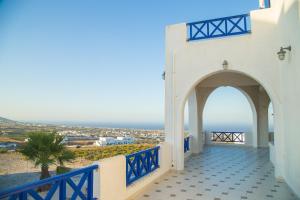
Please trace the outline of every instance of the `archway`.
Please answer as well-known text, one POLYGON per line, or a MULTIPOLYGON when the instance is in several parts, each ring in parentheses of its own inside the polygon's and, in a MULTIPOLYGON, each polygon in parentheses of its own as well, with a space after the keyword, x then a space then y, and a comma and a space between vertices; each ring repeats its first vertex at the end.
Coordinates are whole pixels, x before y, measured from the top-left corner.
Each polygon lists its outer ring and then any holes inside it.
POLYGON ((211 93, 217 88, 221 86, 229 86, 233 87, 237 89, 245 96, 249 103, 252 111, 252 133, 250 139, 249 136, 247 142, 249 146, 258 147, 269 147, 268 115, 268 107, 270 100, 270 98, 267 92, 262 85, 252 78, 242 73, 231 71, 222 71, 211 75, 200 81, 192 90, 186 100, 189 102, 189 112, 194 114, 189 114, 189 123, 194 126, 189 128, 192 136, 191 144, 193 153, 199 153, 202 151, 204 143, 203 115, 203 111, 207 100, 211 93))
MULTIPOLYGON (((273 153, 274 157, 275 173, 277 177, 280 177, 284 170, 284 166, 279 162, 282 158, 283 144, 282 125, 280 122, 282 115, 280 108, 280 100, 269 82, 262 79, 256 79, 254 75, 235 70, 219 70, 206 73, 197 78, 189 79, 172 89, 168 83, 166 93, 166 121, 165 125, 166 137, 166 141, 172 143, 172 165, 176 170, 184 170, 184 107, 187 100, 189 103, 189 110, 192 110, 194 118, 190 118, 189 121, 194 126, 191 130, 192 135, 191 148, 192 153, 201 153, 203 146, 203 140, 202 115, 204 104, 211 91, 215 88, 223 85, 239 88, 242 92, 246 94, 247 99, 251 99, 250 104, 253 109, 257 110, 256 116, 253 114, 253 118, 257 117, 256 124, 257 128, 255 128, 256 132, 264 134, 257 134, 258 137, 253 139, 255 144, 256 142, 258 147, 268 147, 268 122, 267 106, 271 98, 274 108, 274 124, 275 140, 273 153), (198 91, 200 87, 202 91, 198 91)), ((171 81, 168 75, 166 79, 167 82, 171 81)))
POLYGON ((209 95, 205 103, 203 110, 203 128, 205 135, 205 144, 217 144, 219 143, 224 144, 241 144, 249 146, 257 146, 257 143, 252 139, 257 137, 257 116, 255 107, 253 101, 245 91, 237 87, 226 86, 224 87, 218 87, 213 90, 209 95))

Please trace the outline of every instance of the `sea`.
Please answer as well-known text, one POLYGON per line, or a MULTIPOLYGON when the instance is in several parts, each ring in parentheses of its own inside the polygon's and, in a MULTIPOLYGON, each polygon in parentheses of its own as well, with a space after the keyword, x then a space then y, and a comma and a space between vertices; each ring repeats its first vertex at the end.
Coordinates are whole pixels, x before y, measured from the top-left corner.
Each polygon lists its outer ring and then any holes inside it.
MULTIPOLYGON (((154 130, 163 130, 164 128, 164 124, 162 123, 127 123, 113 122, 109 123, 93 122, 68 121, 41 121, 37 123, 42 123, 55 125, 64 126, 79 127, 100 128, 120 128, 133 129, 154 130)), ((253 129, 251 124, 204 124, 203 126, 205 131, 234 131, 249 132, 253 129)), ((188 131, 188 124, 185 124, 185 131, 188 131)))

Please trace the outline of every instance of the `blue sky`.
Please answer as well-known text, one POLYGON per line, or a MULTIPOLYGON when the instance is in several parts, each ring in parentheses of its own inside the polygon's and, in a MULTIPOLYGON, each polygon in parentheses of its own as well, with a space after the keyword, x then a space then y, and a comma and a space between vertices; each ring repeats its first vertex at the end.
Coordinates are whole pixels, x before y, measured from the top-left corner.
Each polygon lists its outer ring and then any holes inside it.
MULTIPOLYGON (((44 0, 0 0, 0 79, 1 83, 0 92, 0 116, 18 120, 37 121, 84 121, 124 123, 163 123, 164 109, 164 84, 160 77, 164 67, 164 29, 166 25, 176 23, 187 22, 246 13, 258 7, 258 0, 252 0, 180 1, 169 0, 163 1, 154 0, 150 1, 134 0, 121 1, 111 0, 44 0)), ((223 100, 235 94, 234 90, 227 89, 217 92, 218 97, 207 105, 221 109, 212 109, 211 114, 208 118, 210 122, 218 122, 227 115, 217 113, 224 108, 223 100)), ((239 93, 237 98, 232 98, 231 104, 238 112, 233 119, 244 119, 245 123, 249 117, 249 108, 243 102, 243 96, 239 93)), ((221 112, 226 114, 226 109, 221 112)))
POLYGON ((215 131, 216 128, 220 130, 228 131, 232 131, 233 127, 234 127, 236 131, 240 131, 249 130, 250 127, 248 126, 252 124, 252 113, 250 105, 248 101, 244 95, 238 90, 234 88, 230 87, 219 87, 209 96, 204 108, 203 115, 203 122, 205 130, 211 130, 215 131))

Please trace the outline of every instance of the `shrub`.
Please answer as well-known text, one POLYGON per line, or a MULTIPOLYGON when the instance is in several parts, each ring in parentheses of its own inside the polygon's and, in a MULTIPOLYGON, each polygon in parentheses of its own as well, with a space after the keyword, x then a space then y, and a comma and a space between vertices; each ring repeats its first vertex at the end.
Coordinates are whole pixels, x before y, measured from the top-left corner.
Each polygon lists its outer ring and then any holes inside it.
POLYGON ((71 171, 71 168, 66 167, 62 166, 57 166, 56 170, 56 174, 63 174, 68 172, 71 171))
POLYGON ((97 147, 83 148, 77 149, 73 149, 74 154, 75 152, 75 157, 79 157, 84 158, 88 160, 93 161, 99 160, 105 158, 112 157, 118 155, 127 155, 133 153, 150 148, 154 147, 156 145, 148 144, 131 144, 127 145, 117 145, 113 146, 97 147))
POLYGON ((7 153, 8 151, 8 149, 4 148, 0 148, 0 153, 7 153))

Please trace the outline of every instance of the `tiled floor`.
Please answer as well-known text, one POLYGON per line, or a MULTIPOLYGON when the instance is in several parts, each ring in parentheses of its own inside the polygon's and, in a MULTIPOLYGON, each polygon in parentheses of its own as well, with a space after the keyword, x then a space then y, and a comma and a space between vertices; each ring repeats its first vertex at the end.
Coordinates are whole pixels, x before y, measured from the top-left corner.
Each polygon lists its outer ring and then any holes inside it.
POLYGON ((224 200, 247 199, 261 200, 265 199, 270 200, 291 200, 297 199, 285 182, 277 181, 274 177, 274 168, 269 161, 269 154, 268 149, 258 149, 236 146, 207 146, 202 154, 189 157, 185 164, 185 170, 181 172, 172 171, 151 185, 144 193, 139 195, 136 200, 196 200, 200 199, 215 200, 224 200))

